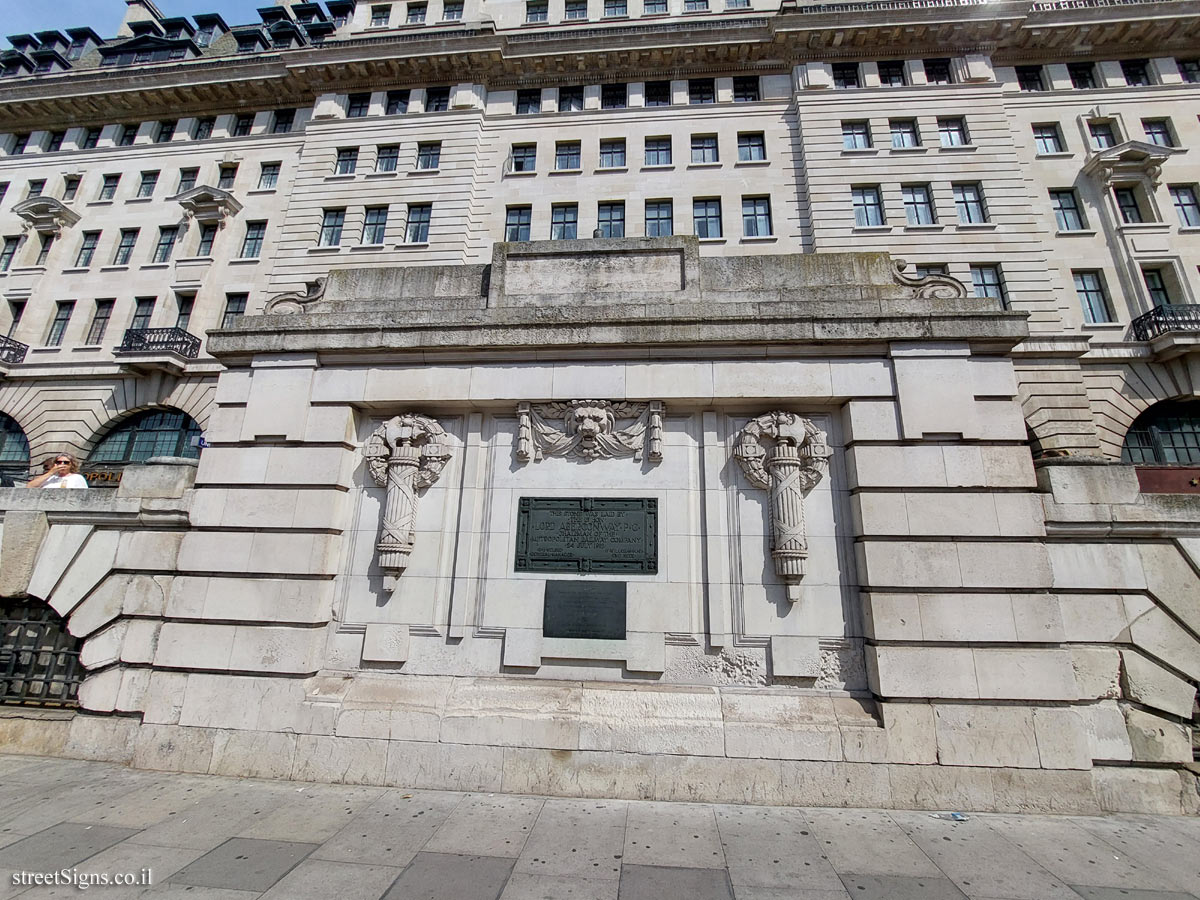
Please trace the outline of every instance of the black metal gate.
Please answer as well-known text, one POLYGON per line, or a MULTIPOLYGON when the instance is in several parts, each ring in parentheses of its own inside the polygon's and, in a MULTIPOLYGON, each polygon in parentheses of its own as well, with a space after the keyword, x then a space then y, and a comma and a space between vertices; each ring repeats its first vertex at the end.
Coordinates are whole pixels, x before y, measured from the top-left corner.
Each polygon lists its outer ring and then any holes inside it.
POLYGON ((79 661, 79 641, 67 633, 64 622, 47 603, 34 599, 20 601, 0 598, 0 703, 49 706, 76 706, 78 688, 85 672, 79 661))

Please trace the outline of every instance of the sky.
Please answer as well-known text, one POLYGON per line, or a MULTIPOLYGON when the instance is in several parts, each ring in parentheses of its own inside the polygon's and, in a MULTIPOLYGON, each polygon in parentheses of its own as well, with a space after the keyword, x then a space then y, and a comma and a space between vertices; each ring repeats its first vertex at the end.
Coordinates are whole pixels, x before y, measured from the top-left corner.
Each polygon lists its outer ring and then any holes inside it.
MULTIPOLYGON (((27 33, 53 29, 62 30, 72 27, 90 26, 103 38, 113 38, 123 17, 126 6, 125 0, 52 0, 45 6, 25 0, 0 0, 0 35, 27 33)), ((193 15, 197 13, 217 12, 231 25, 260 21, 256 11, 258 7, 273 5, 273 0, 153 0, 164 16, 193 15)), ((0 49, 9 49, 8 41, 0 38, 0 49)))

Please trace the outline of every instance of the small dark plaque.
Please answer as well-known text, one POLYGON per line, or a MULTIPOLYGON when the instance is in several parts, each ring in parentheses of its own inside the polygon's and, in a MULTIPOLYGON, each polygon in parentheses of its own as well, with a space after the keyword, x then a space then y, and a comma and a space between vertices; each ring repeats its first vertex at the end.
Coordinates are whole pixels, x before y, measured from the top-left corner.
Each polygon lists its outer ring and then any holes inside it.
POLYGON ((552 580, 546 582, 544 599, 543 638, 579 638, 613 640, 626 640, 626 583, 602 581, 568 581, 552 580))
POLYGON ((657 498, 536 498, 522 497, 519 502, 515 570, 536 572, 657 574, 657 498))

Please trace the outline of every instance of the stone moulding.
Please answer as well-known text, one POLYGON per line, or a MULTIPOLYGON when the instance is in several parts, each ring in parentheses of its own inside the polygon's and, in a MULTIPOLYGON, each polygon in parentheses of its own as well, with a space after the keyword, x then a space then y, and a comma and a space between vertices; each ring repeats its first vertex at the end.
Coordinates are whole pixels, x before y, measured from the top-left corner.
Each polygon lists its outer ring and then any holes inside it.
POLYGON ((403 413, 381 424, 366 440, 362 452, 372 479, 387 490, 379 542, 376 546, 379 566, 385 572, 385 589, 394 589, 396 582, 407 566, 414 544, 414 524, 420 491, 435 483, 451 456, 446 433, 437 421, 429 417, 413 413, 403 413))
POLYGON ((29 198, 14 205, 11 211, 22 218, 23 222, 22 226, 25 231, 33 230, 39 233, 56 237, 60 236, 63 230, 71 227, 80 220, 80 216, 57 199, 43 195, 29 198))
POLYGON ((830 455, 826 435, 809 420, 788 411, 772 411, 753 418, 739 433, 733 446, 733 455, 752 486, 769 491, 771 551, 777 575, 785 581, 788 602, 796 602, 800 597, 800 582, 804 575, 808 549, 804 517, 803 498, 823 477, 830 455))
POLYGON ((638 403, 601 400, 573 400, 564 402, 533 403, 523 402, 517 406, 518 426, 516 457, 520 462, 539 461, 546 456, 575 456, 585 460, 630 457, 640 461, 644 455, 652 462, 661 461, 664 405, 661 401, 638 403), (631 419, 626 427, 618 429, 618 422, 631 419))

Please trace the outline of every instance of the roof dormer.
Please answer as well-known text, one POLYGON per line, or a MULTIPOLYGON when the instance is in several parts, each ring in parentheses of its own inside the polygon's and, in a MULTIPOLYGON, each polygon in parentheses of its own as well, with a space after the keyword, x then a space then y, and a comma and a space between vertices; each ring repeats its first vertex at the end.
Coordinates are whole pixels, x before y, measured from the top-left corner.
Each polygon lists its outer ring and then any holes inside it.
POLYGON ((102 39, 89 27, 67 29, 67 34, 71 39, 65 56, 70 61, 78 60, 86 53, 102 44, 102 39))
POLYGON ((12 49, 20 53, 27 53, 39 47, 40 43, 32 34, 18 34, 16 35, 9 35, 7 38, 11 45, 12 49))
POLYGON ((33 62, 35 73, 49 73, 65 71, 70 68, 70 64, 62 54, 55 50, 44 46, 31 52, 30 57, 33 62))
POLYGON ((257 11, 261 18, 264 25, 269 26, 281 22, 291 22, 292 18, 289 9, 285 6, 260 7, 257 11))
POLYGON ((162 27, 158 22, 150 20, 141 20, 129 23, 129 28, 134 37, 148 36, 162 37, 164 33, 162 27))
POLYGON ((33 72, 34 65, 24 54, 14 50, 0 51, 0 77, 19 77, 33 72))
POLYGON ((213 13, 208 14, 198 14, 193 16, 196 26, 194 40, 197 46, 201 48, 207 47, 231 30, 220 15, 213 13))
POLYGON ((40 43, 40 49, 50 49, 65 54, 69 41, 63 34, 56 30, 38 32, 35 36, 40 43))
POLYGON ((170 17, 162 20, 161 24, 164 33, 164 37, 170 40, 176 40, 184 38, 192 38, 196 30, 186 17, 170 17))

